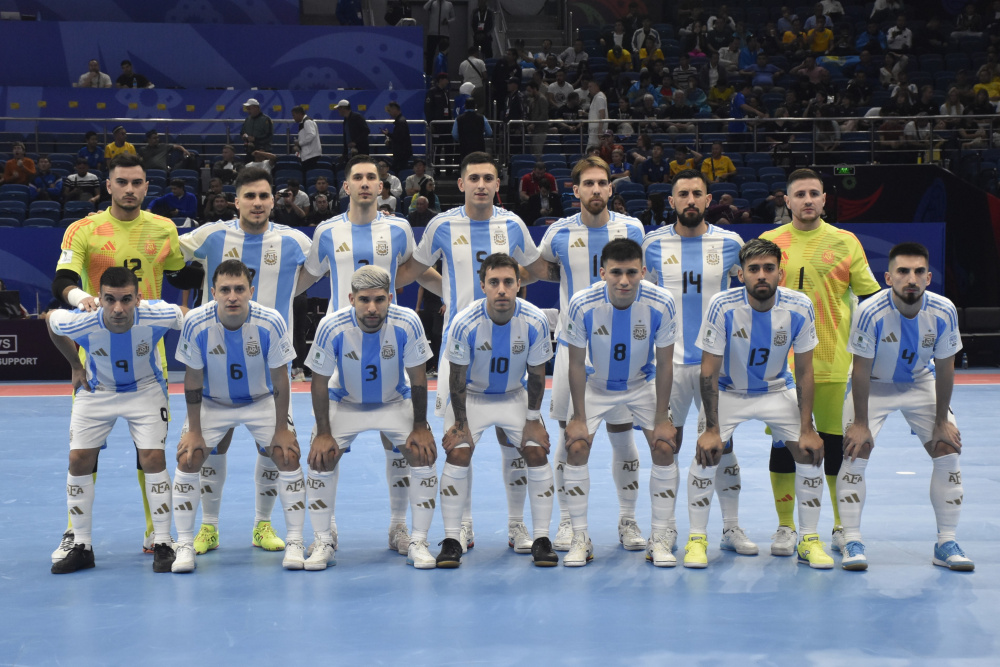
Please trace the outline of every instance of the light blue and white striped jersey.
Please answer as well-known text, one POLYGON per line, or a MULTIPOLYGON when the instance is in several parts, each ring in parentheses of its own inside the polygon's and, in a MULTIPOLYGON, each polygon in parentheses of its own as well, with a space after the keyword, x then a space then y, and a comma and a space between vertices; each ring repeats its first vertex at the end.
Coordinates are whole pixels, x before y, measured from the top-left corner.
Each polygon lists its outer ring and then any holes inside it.
POLYGON ((330 376, 329 391, 330 399, 339 402, 373 404, 389 403, 410 398, 410 388, 406 369, 422 366, 432 355, 419 316, 411 309, 391 304, 385 322, 378 332, 366 333, 359 327, 354 306, 348 306, 324 317, 321 321, 305 363, 310 369, 321 375, 330 376))
POLYGON ((514 213, 495 206, 488 221, 473 221, 467 216, 465 205, 439 214, 430 221, 414 253, 415 260, 427 266, 432 266, 442 258, 443 302, 446 306, 444 332, 448 331, 450 324, 457 312, 485 295, 481 288, 478 273, 482 261, 491 254, 499 252, 508 254, 524 267, 538 260, 539 253, 524 222, 514 213))
POLYGON ((311 242, 305 234, 294 228, 270 222, 264 234, 248 234, 240 226, 238 220, 210 223, 180 237, 180 243, 185 259, 198 261, 205 266, 206 275, 203 287, 206 301, 211 298, 210 288, 213 273, 221 262, 230 259, 238 259, 248 267, 253 277, 254 301, 266 307, 276 309, 290 329, 292 325, 291 311, 297 279, 309 253, 311 242))
POLYGON ((893 302, 891 289, 887 289, 861 303, 855 312, 847 348, 853 354, 874 360, 871 381, 887 383, 910 383, 934 376, 934 359, 943 359, 953 356, 963 348, 958 327, 956 307, 946 297, 924 291, 921 309, 913 319, 903 316, 893 302))
POLYGON ((724 357, 719 379, 719 390, 737 393, 761 394, 786 390, 795 386, 792 374, 788 369, 789 352, 802 353, 812 350, 818 343, 813 306, 809 298, 798 292, 779 286, 771 309, 765 312, 756 311, 749 303, 746 288, 741 286, 721 292, 711 299, 697 341, 699 349, 724 357))
POLYGON ((560 341, 572 346, 588 349, 587 371, 589 383, 596 383, 600 388, 612 391, 631 390, 652 378, 655 373, 655 348, 667 347, 675 342, 676 334, 676 317, 674 300, 668 291, 646 281, 640 281, 635 301, 628 309, 621 310, 614 307, 608 297, 607 284, 602 282, 578 293, 570 300, 568 321, 560 341))
POLYGON ((191 368, 204 369, 203 395, 225 405, 243 405, 262 399, 273 393, 270 369, 282 367, 295 358, 290 332, 279 312, 251 301, 247 320, 238 330, 230 331, 218 319, 217 302, 213 301, 187 313, 177 348, 176 359, 191 368))
POLYGON ((73 340, 86 350, 87 385, 91 390, 123 392, 133 392, 157 383, 166 391, 166 384, 158 344, 169 329, 181 329, 182 315, 179 306, 158 300, 140 302, 135 308, 133 325, 126 333, 111 333, 104 324, 103 309, 90 312, 55 310, 49 315, 48 324, 53 332, 73 340))
POLYGON ((553 355, 547 318, 539 308, 521 299, 516 299, 515 310, 511 320, 502 325, 496 324, 488 315, 485 298, 476 301, 457 314, 450 329, 444 356, 453 364, 468 366, 466 377, 467 390, 474 393, 501 394, 517 390, 526 386, 527 367, 545 364, 553 355))
POLYGON ((669 290, 674 298, 679 320, 678 335, 674 350, 674 364, 700 364, 702 355, 696 344, 703 317, 713 296, 730 286, 730 276, 735 276, 739 267, 739 252, 744 242, 737 233, 710 224, 706 233, 698 237, 684 237, 678 234, 673 224, 656 230, 649 234, 643 242, 644 260, 648 279, 669 290))
POLYGON ((610 212, 610 219, 604 227, 590 228, 583 224, 580 213, 556 221, 549 227, 539 245, 540 254, 545 260, 560 264, 560 319, 557 334, 565 327, 569 301, 574 294, 602 280, 600 276, 600 259, 604 247, 609 241, 621 238, 629 238, 640 244, 643 242, 644 230, 640 221, 630 216, 610 212))
POLYGON ((390 293, 395 293, 395 277, 398 266, 407 261, 413 252, 415 245, 411 227, 404 218, 379 214, 370 224, 358 225, 352 224, 345 213, 321 223, 314 233, 312 246, 305 264, 306 270, 313 275, 320 276, 330 272, 331 297, 329 303, 328 314, 349 306, 348 296, 351 292, 350 281, 353 274, 358 268, 368 265, 378 266, 386 270, 390 277, 390 293))

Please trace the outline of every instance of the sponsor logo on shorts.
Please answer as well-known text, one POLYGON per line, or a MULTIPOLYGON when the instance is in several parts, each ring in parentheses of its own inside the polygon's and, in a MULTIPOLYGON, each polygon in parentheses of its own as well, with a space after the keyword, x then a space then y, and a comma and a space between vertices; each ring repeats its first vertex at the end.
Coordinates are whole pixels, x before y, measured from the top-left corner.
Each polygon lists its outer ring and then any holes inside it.
POLYGON ((136 348, 136 355, 141 357, 147 355, 150 351, 150 347, 148 343, 143 340, 136 348))
POLYGON ((384 359, 391 359, 396 355, 395 347, 388 344, 383 346, 381 350, 381 357, 384 359))
POLYGON ((783 346, 787 344, 788 336, 788 332, 784 330, 780 330, 774 334, 773 341, 773 346, 783 346))
POLYGON ((644 340, 647 338, 648 332, 647 328, 645 324, 638 324, 633 327, 633 338, 637 340, 644 340))
POLYGON ((252 357, 257 356, 261 353, 261 350, 259 342, 255 340, 250 340, 247 344, 245 348, 246 354, 252 357))

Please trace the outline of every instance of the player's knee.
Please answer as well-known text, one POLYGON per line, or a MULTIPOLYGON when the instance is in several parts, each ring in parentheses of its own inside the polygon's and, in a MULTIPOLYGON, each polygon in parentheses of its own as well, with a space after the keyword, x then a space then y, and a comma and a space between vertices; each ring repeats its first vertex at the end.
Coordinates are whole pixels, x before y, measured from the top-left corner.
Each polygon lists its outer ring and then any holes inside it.
POLYGON ((651 456, 652 462, 656 465, 669 465, 673 463, 675 454, 674 448, 669 444, 661 440, 657 440, 651 444, 651 456))
POLYGON ((951 454, 961 454, 961 452, 944 442, 939 441, 935 443, 927 442, 924 446, 932 458, 939 458, 951 454))
POLYGON ((448 453, 446 462, 461 467, 467 467, 471 464, 472 448, 466 446, 464 447, 457 447, 448 453))
POLYGON ((139 460, 143 470, 147 473, 155 474, 164 471, 166 467, 165 455, 163 450, 151 450, 139 449, 139 460))
POLYGON ((577 440, 566 445, 567 457, 572 465, 579 465, 586 462, 589 457, 591 446, 586 440, 577 440), (578 463, 572 463, 572 461, 578 461, 578 463))
POLYGON ((538 467, 547 464, 547 458, 545 450, 540 446, 533 444, 528 444, 521 449, 520 452, 528 467, 538 467))
POLYGON ((69 473, 75 476, 80 476, 88 474, 95 468, 98 457, 99 449, 74 449, 70 450, 69 461, 69 473))

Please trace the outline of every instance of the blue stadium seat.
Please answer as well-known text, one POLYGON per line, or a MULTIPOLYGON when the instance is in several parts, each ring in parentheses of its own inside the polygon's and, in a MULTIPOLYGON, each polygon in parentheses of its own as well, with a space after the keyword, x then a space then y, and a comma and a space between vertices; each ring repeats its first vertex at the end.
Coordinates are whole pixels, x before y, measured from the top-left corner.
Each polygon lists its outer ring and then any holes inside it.
POLYGON ((62 213, 62 208, 60 203, 52 201, 36 201, 31 204, 28 213, 29 217, 43 217, 51 219, 53 222, 58 221, 62 213))
POLYGON ((29 217, 24 220, 23 225, 25 227, 52 227, 56 225, 56 220, 48 217, 29 217))
POLYGON ((20 201, 5 200, 7 201, 0 200, 0 216, 17 219, 19 221, 23 221, 26 216, 27 210, 27 204, 20 201))
POLYGON ((738 189, 736 185, 728 183, 713 183, 709 185, 709 193, 713 195, 713 199, 717 198, 723 194, 728 193, 733 195, 734 197, 738 195, 738 189))
POLYGON ((657 193, 663 193, 670 196, 672 189, 672 185, 667 183, 654 183, 648 186, 647 193, 650 195, 657 193))
POLYGON ((0 201, 9 202, 9 201, 20 202, 26 204, 30 201, 30 197, 28 193, 14 190, 9 190, 7 191, 0 191, 0 201))
POLYGON ((647 204, 645 199, 641 200, 637 199, 626 202, 626 210, 630 216, 636 216, 643 211, 646 210, 647 204))
POLYGON ((3 216, 0 210, 0 227, 21 227, 22 222, 21 219, 3 216))
POLYGON ((94 205, 88 201, 69 201, 64 206, 64 213, 68 216, 75 215, 78 219, 87 215, 95 211, 94 205))

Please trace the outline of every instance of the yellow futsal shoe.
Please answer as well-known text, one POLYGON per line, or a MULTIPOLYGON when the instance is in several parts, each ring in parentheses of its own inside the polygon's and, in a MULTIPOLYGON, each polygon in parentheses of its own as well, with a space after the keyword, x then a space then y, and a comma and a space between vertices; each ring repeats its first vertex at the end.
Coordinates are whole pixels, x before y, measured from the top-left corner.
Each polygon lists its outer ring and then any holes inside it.
POLYGON ((253 546, 261 548, 267 551, 281 551, 285 549, 285 543, 274 531, 270 521, 259 521, 256 525, 253 531, 253 546))
POLYGON ((688 542, 685 548, 685 554, 683 563, 684 567, 697 569, 706 568, 708 564, 707 553, 707 536, 702 534, 692 534, 689 538, 688 542))
POLYGON ((219 548, 219 534, 216 526, 208 524, 202 524, 199 531, 194 541, 194 547, 196 554, 200 555, 206 553, 207 551, 219 548))
POLYGON ((824 550, 824 546, 817 533, 804 535, 797 547, 798 557, 798 563, 807 564, 812 568, 817 569, 832 569, 834 566, 834 559, 824 550))

